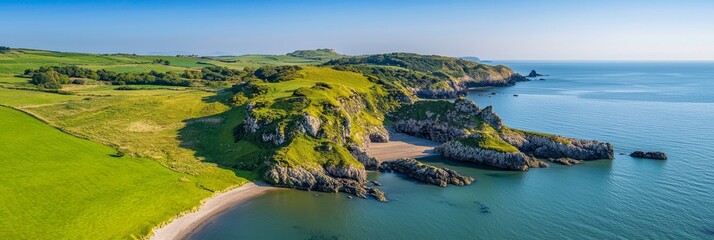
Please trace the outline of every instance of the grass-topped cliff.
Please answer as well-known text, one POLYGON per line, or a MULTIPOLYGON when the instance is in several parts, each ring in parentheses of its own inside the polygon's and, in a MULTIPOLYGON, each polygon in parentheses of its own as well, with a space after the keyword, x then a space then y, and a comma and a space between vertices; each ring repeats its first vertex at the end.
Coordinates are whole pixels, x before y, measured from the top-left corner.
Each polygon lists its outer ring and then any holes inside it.
POLYGON ((236 93, 236 99, 242 99, 237 104, 244 104, 247 112, 244 122, 236 127, 235 132, 236 141, 256 146, 261 151, 256 151, 250 162, 239 160, 236 166, 263 172, 266 179, 275 184, 306 189, 313 189, 329 191, 339 191, 342 184, 336 183, 330 186, 319 183, 335 178, 363 183, 366 179, 363 165, 358 159, 356 151, 364 146, 372 135, 386 135, 386 131, 383 127, 384 113, 391 111, 399 104, 384 88, 358 73, 339 71, 324 67, 303 67, 296 74, 297 78, 276 82, 253 81, 238 85, 233 89, 236 93), (289 173, 289 171, 300 171, 300 173, 289 173))
POLYGON ((443 143, 437 150, 442 155, 456 160, 467 161, 503 168, 517 170, 526 170, 531 167, 542 167, 548 165, 535 158, 547 159, 557 162, 573 162, 569 159, 580 160, 609 159, 614 158, 612 146, 607 143, 574 139, 564 137, 556 135, 519 130, 505 126, 502 120, 493 110, 491 106, 482 109, 470 100, 460 98, 453 102, 443 101, 423 101, 400 108, 389 115, 390 126, 397 131, 443 143))
POLYGON ((394 84, 404 88, 412 93, 425 98, 452 98, 465 95, 465 89, 471 87, 494 86, 509 86, 518 81, 528 80, 514 72, 509 68, 501 65, 493 66, 457 58, 431 55, 423 55, 408 53, 389 53, 372 55, 340 58, 327 62, 326 65, 334 66, 338 69, 361 72, 366 75, 379 78, 390 84, 394 84))

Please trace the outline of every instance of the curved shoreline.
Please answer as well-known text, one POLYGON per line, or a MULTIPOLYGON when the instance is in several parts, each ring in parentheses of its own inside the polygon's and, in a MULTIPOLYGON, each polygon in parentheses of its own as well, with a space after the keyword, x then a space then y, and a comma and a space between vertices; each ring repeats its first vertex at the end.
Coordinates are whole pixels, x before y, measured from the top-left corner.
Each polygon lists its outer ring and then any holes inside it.
POLYGON ((150 239, 155 240, 174 240, 185 239, 206 222, 218 214, 238 204, 249 200, 255 197, 278 188, 267 185, 250 182, 239 187, 219 194, 205 200, 197 211, 184 214, 174 219, 166 225, 152 229, 153 234, 150 239))

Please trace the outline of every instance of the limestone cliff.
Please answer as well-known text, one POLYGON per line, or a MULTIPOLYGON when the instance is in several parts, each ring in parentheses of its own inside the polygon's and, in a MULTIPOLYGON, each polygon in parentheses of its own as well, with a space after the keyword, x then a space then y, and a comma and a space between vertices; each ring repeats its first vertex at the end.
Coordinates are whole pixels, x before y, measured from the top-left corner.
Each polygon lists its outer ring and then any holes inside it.
MULTIPOLYGON (((610 159, 615 158, 612 144, 601 142, 568 138, 554 135, 531 132, 508 128, 494 111, 491 106, 481 109, 472 101, 463 98, 455 100, 453 103, 445 101, 423 101, 402 108, 390 115, 393 130, 443 143, 435 151, 448 158, 463 161, 473 162, 506 169, 523 171, 533 167, 547 167, 548 165, 536 158, 568 159, 581 160, 610 159)), ((574 163, 574 161, 559 161, 567 163, 574 163)))
POLYGON ((420 162, 414 159, 403 158, 398 160, 383 162, 379 168, 380 171, 392 172, 396 172, 404 174, 412 178, 420 181, 426 183, 445 187, 449 184, 461 186, 464 185, 469 185, 473 182, 473 178, 460 175, 456 171, 446 168, 442 168, 429 165, 420 162))

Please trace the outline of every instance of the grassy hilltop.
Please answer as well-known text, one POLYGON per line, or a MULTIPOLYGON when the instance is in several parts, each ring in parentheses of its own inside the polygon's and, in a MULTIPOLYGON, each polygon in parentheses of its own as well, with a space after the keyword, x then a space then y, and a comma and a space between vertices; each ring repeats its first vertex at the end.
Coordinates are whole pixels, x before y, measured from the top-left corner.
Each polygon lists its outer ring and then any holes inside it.
MULTIPOLYGON (((0 228, 4 238, 57 238, 72 239, 98 236, 102 238, 123 238, 146 236, 151 228, 182 212, 195 208, 201 199, 257 178, 281 176, 278 170, 330 171, 325 176, 338 179, 361 179, 363 175, 364 163, 359 151, 367 142, 383 136, 386 114, 420 97, 447 97, 423 92, 454 92, 465 87, 464 82, 499 85, 507 82, 511 70, 501 66, 488 66, 444 57, 401 54, 347 57, 330 50, 297 51, 288 55, 254 55, 211 57, 185 56, 144 56, 128 54, 85 54, 23 49, 5 49, 0 54, 0 103, 3 116, 0 137, 10 141, 21 135, 13 145, 2 149, 1 161, 6 166, 1 186, 18 186, 1 188, 3 196, 21 196, 14 199, 0 199, 5 208, 0 210, 0 228), (26 112, 46 122, 42 123, 18 111, 26 112), (47 217, 58 225, 36 221, 47 217)), ((288 186, 296 183, 268 178, 274 184, 288 186)))

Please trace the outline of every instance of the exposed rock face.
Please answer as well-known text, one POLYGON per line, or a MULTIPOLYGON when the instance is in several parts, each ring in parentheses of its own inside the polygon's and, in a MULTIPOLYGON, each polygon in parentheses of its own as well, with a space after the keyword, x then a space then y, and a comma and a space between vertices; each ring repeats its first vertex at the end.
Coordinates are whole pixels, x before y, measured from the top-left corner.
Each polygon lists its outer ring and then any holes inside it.
POLYGON ((389 141, 389 136, 388 132, 384 127, 380 126, 381 127, 374 127, 370 130, 368 134, 369 140, 370 142, 374 142, 385 143, 389 141))
POLYGON ((581 160, 614 159, 614 148, 612 144, 602 142, 576 139, 553 136, 549 137, 540 135, 521 132, 510 132, 501 134, 503 140, 519 149, 520 151, 530 153, 537 157, 544 158, 569 158, 581 160), (553 138, 561 139, 559 141, 553 138))
POLYGON ((465 130, 459 127, 451 126, 445 123, 429 119, 423 120, 405 119, 407 120, 400 120, 396 122, 392 126, 395 131, 418 137, 426 138, 427 139, 438 142, 445 142, 467 134, 465 130))
MULTIPOLYGON (((255 118, 249 114, 248 114, 245 119, 242 125, 238 126, 239 130, 238 135, 243 135, 248 134, 255 133, 266 125, 268 124, 260 122, 255 118)), ((273 131, 267 131, 263 132, 260 136, 263 142, 272 142, 275 146, 280 145, 286 141, 286 135, 280 129, 276 127, 273 131)))
POLYGON ((510 69, 502 72, 498 74, 471 74, 467 76, 460 78, 462 86, 466 88, 475 87, 499 87, 512 86, 519 82, 526 81, 530 80, 517 73, 513 73, 510 69))
POLYGON ((532 167, 547 167, 547 164, 529 156, 521 152, 502 152, 494 150, 471 146, 467 146, 459 141, 449 141, 435 148, 435 151, 443 156, 454 160, 472 162, 496 167, 505 169, 525 171, 532 167))
POLYGON ((383 162, 379 169, 381 171, 393 172, 392 171, 404 174, 412 178, 426 183, 445 187, 449 184, 462 186, 463 185, 470 185, 474 179, 470 177, 465 177, 459 174, 455 171, 447 168, 440 168, 424 164, 414 159, 403 158, 398 160, 383 162))
POLYGON ((313 137, 318 137, 318 136, 322 122, 319 118, 314 117, 307 113, 303 113, 303 117, 298 123, 297 127, 298 131, 303 132, 301 133, 306 133, 313 137))
POLYGON ((420 89, 415 92, 415 95, 418 97, 428 99, 445 99, 466 96, 467 92, 465 88, 461 87, 456 87, 449 89, 420 89))
POLYGON ((376 158, 368 156, 368 155, 364 149, 356 145, 350 145, 349 148, 350 153, 361 163, 363 164, 366 170, 377 170, 379 166, 379 162, 376 158))
POLYGON ((493 110, 491 106, 481 109, 472 101, 465 99, 456 99, 451 107, 443 102, 424 102, 416 107, 407 108, 395 115, 403 118, 393 120, 393 127, 395 131, 440 142, 444 144, 435 150, 443 156, 456 160, 474 162, 501 168, 524 171, 532 167, 544 167, 548 164, 533 157, 549 159, 562 164, 574 164, 582 160, 609 159, 614 158, 614 150, 612 144, 601 142, 568 138, 553 135, 534 133, 507 128, 500 117, 493 110), (466 144, 458 140, 468 140, 466 144))
POLYGON ((632 153, 631 152, 630 156, 638 158, 644 158, 662 160, 667 160, 668 158, 664 152, 648 152, 640 151, 636 151, 632 153))
POLYGON ((481 118, 495 129, 497 130, 501 130, 504 126, 504 124, 501 118, 493 111, 492 106, 488 106, 479 112, 477 116, 481 118))
POLYGON ((500 75, 494 76, 485 74, 481 75, 477 74, 460 77, 458 82, 449 82, 449 87, 441 89, 418 89, 413 92, 418 97, 426 99, 445 99, 463 97, 467 95, 469 88, 480 87, 497 87, 514 86, 517 82, 528 81, 530 80, 517 73, 511 73, 510 71, 507 73, 503 73, 500 75))
POLYGON ((428 118, 419 120, 413 119, 400 119, 395 121, 392 126, 395 131, 418 137, 425 138, 434 141, 443 143, 468 134, 466 129, 478 127, 473 122, 468 120, 474 116, 486 116, 499 128, 504 125, 499 116, 493 112, 491 106, 482 110, 472 101, 464 99, 457 99, 454 103, 454 110, 446 112, 444 116, 438 116, 439 114, 427 111, 426 114, 428 118), (442 117, 450 121, 442 121, 438 119, 442 117), (461 122, 458 124, 452 124, 456 122, 461 122))
MULTIPOLYGON (((477 113, 480 111, 479 107, 475 102, 463 99, 456 99, 454 103, 455 109, 461 113, 466 114, 472 114, 477 113)), ((486 108, 490 108, 490 105, 489 107, 486 108)))
POLYGON ((344 167, 328 166, 323 169, 306 169, 302 167, 285 167, 281 165, 273 164, 264 174, 265 179, 276 186, 292 188, 304 190, 312 190, 324 192, 343 192, 355 195, 359 197, 366 198, 368 194, 373 196, 380 201, 386 201, 384 193, 379 190, 366 186, 366 175, 365 170, 350 166, 344 167))

